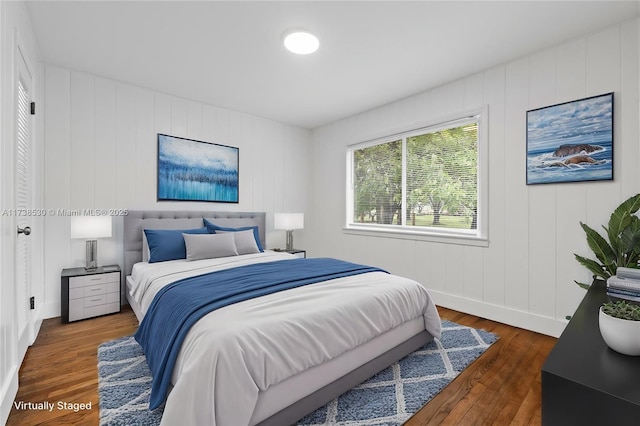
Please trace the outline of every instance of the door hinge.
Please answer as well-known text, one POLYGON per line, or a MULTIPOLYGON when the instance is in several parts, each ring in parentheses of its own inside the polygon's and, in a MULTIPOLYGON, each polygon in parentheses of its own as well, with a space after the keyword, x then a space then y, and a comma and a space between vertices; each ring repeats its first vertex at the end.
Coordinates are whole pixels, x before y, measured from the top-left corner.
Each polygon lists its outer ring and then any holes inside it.
POLYGON ((30 298, 30 309, 33 310, 35 309, 35 297, 33 296, 31 297, 30 298))
POLYGON ((35 102, 31 102, 30 107, 30 109, 31 115, 35 115, 35 102))

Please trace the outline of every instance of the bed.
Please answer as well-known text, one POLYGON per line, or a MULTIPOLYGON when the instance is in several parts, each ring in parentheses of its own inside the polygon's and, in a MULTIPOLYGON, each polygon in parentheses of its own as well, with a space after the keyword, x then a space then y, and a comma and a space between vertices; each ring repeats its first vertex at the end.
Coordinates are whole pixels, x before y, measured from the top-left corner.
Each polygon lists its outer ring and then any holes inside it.
MULTIPOLYGON (((161 424, 260 425, 280 425, 291 424, 439 335, 440 321, 436 308, 424 287, 410 280, 373 269, 360 271, 355 275, 337 275, 331 279, 264 295, 223 307, 205 315, 190 328, 178 350, 175 365, 169 373, 171 383, 161 424)), ((124 220, 124 267, 126 279, 126 297, 141 324, 147 314, 147 324, 155 314, 157 295, 184 279, 198 280, 209 274, 225 274, 252 268, 275 267, 298 271, 299 265, 326 262, 321 259, 300 259, 290 254, 268 250, 265 239, 265 212, 226 212, 130 211, 124 220), (264 251, 188 261, 183 259, 148 263, 149 254, 143 230, 182 230, 203 228, 204 219, 223 229, 241 229, 255 227, 255 241, 264 251)))

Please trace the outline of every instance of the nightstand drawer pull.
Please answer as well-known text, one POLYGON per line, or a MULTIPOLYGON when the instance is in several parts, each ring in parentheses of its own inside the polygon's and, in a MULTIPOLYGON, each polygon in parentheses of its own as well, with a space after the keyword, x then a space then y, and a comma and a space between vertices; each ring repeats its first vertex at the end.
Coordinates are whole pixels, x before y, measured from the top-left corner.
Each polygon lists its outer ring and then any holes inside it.
POLYGON ((102 297, 85 298, 84 301, 84 306, 85 308, 99 305, 103 305, 107 303, 107 301, 106 296, 100 296, 102 297))
POLYGON ((84 287, 84 297, 93 297, 93 296, 106 294, 106 290, 107 286, 106 284, 98 284, 100 285, 96 285, 88 287, 84 287))

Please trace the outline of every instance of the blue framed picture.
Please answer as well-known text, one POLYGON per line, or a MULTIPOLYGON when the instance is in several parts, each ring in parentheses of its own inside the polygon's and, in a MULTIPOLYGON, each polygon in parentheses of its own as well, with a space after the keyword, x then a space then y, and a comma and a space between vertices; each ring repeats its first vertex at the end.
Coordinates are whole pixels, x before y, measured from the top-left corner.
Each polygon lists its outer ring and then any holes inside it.
POLYGON ((614 92, 527 111, 527 154, 526 185, 535 184, 607 180, 613 180, 613 159, 614 137, 613 130, 614 92))
POLYGON ((233 203, 238 203, 239 181, 239 148, 189 139, 173 136, 158 134, 157 191, 157 201, 199 201, 233 203))

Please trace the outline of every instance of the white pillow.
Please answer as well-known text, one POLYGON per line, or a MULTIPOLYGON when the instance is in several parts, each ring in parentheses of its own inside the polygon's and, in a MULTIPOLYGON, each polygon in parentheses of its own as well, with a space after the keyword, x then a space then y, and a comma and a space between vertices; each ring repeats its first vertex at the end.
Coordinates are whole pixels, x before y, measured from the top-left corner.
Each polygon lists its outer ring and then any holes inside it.
POLYGON ((257 245, 255 240, 254 231, 250 229, 242 231, 225 231, 216 229, 215 233, 220 235, 227 234, 232 234, 235 240, 235 244, 237 251, 239 255, 246 254, 259 253, 260 251, 257 245))
POLYGON ((186 249, 186 261, 233 256, 239 255, 232 235, 216 234, 189 234, 183 233, 186 249))

